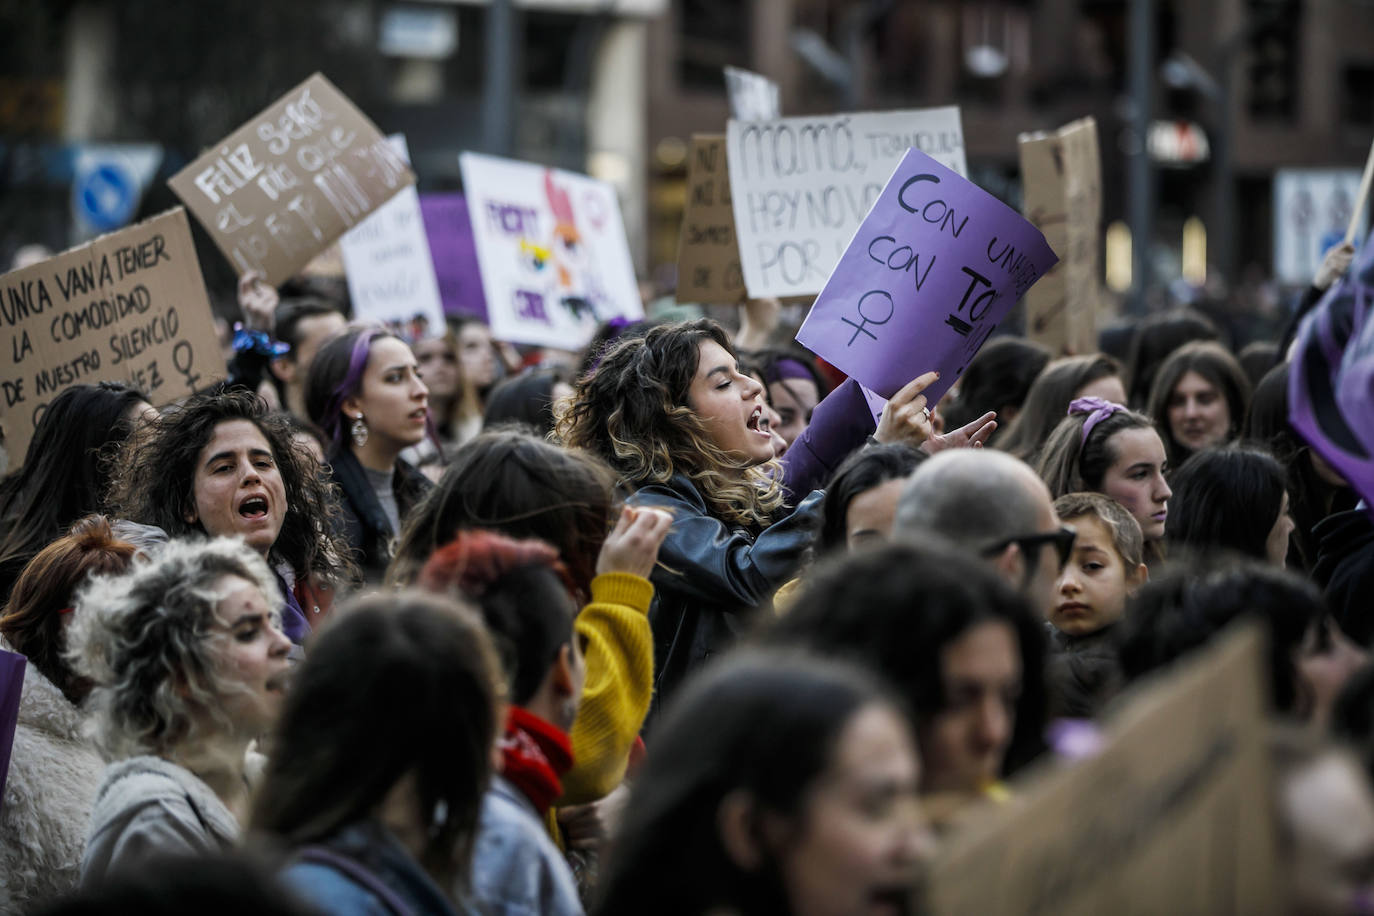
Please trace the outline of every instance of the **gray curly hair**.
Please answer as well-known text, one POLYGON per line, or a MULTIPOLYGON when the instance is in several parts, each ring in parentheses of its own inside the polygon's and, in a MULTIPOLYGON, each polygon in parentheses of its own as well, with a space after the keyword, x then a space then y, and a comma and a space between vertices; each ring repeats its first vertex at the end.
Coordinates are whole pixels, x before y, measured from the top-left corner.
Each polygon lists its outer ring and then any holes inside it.
POLYGON ((113 760, 143 754, 163 754, 204 732, 233 726, 223 710, 223 698, 241 687, 225 679, 215 644, 229 634, 212 629, 223 590, 217 585, 226 575, 244 579, 261 590, 275 625, 280 625, 281 594, 274 576, 260 556, 237 538, 219 538, 211 540, 173 540, 152 559, 138 561, 126 574, 95 578, 78 594, 68 638, 67 658, 74 669, 96 683, 89 700, 95 740, 113 760))

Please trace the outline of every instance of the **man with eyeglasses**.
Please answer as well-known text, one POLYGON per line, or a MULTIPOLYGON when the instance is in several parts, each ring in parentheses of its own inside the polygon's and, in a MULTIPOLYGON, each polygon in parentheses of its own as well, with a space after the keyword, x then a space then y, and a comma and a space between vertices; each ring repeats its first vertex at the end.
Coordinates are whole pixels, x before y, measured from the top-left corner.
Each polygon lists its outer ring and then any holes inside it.
POLYGON ((938 536, 985 560, 1008 582, 1024 595, 1038 614, 1047 615, 1054 605, 1054 584, 1073 547, 1074 532, 1059 523, 1048 488, 1028 465, 1006 453, 987 450, 957 449, 940 452, 917 468, 904 489, 898 503, 893 536, 915 535, 938 536))

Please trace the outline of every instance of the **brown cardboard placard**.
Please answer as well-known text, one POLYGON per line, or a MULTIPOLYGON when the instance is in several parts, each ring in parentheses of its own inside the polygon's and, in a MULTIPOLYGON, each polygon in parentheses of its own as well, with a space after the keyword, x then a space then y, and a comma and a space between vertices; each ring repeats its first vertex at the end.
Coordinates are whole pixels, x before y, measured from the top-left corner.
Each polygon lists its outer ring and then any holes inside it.
POLYGON ((141 388, 155 406, 164 404, 203 388, 225 376, 225 367, 204 282, 196 256, 185 209, 179 207, 0 278, 0 400, 11 470, 21 465, 41 411, 54 396, 72 384, 119 380, 141 388))
POLYGON ((1097 352, 1096 320, 1101 298, 1099 272, 1101 241, 1101 169, 1095 120, 1089 117, 1075 121, 1051 133, 1020 134, 1018 144, 1023 182, 1023 214, 1040 229, 1061 260, 1025 297, 1027 338, 1046 345, 1056 355, 1079 355, 1097 352))
POLYGON ((985 809, 957 830, 928 874, 926 903, 936 916, 1013 913, 1082 916, 1093 914, 1199 913, 1268 916, 1283 908, 1276 875, 1276 830, 1272 808, 1265 717, 1265 639, 1258 624, 1244 624, 1131 697, 1105 727, 1103 748, 1095 757, 1073 764, 1050 765, 1014 790, 1014 799, 1004 807, 985 809))
POLYGON ((743 303, 746 298, 730 191, 725 135, 693 135, 690 145, 686 200, 679 244, 677 302, 727 305, 743 303))
POLYGON ((168 182, 241 275, 255 269, 272 285, 279 285, 401 189, 414 183, 415 176, 402 158, 395 153, 374 124, 318 72, 196 159, 168 182))

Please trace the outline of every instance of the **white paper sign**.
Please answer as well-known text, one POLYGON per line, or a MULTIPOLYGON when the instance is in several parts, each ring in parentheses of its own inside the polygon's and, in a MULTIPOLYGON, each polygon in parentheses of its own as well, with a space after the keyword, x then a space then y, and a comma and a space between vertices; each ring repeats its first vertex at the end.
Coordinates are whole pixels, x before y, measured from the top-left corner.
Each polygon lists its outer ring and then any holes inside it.
MULTIPOLYGON (((416 189, 412 184, 404 188, 356 227, 343 235, 339 242, 355 318, 408 325, 418 316, 423 317, 433 332, 444 328, 444 315, 416 189)), ((409 164, 409 157, 404 135, 394 135, 387 138, 393 150, 409 164)))
MULTIPOLYGON (((1280 282, 1295 285, 1309 285, 1326 252, 1343 241, 1351 216, 1361 177, 1360 169, 1281 169, 1274 174, 1274 272, 1280 282)), ((1356 240, 1364 237, 1362 218, 1356 240)))
POLYGON ((729 121, 727 133, 727 154, 736 226, 745 283, 750 297, 813 295, 821 290, 848 243, 909 147, 918 149, 964 177, 967 173, 960 114, 957 106, 930 109, 788 118, 762 122, 729 121))
POLYGON ((724 71, 731 117, 744 121, 774 120, 781 117, 780 92, 778 85, 766 77, 748 70, 727 66, 724 71))
POLYGON ((605 183, 577 174, 534 164, 463 152, 460 162, 492 333, 499 340, 576 350, 588 343, 598 324, 613 318, 643 318, 643 311, 615 189, 605 183))

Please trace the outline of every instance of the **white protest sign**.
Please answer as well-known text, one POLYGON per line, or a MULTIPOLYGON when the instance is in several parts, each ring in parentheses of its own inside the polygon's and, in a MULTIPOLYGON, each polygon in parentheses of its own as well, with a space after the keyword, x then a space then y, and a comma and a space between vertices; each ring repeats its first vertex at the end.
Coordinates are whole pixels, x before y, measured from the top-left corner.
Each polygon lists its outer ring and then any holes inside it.
POLYGON ((750 297, 799 296, 820 292, 853 235, 907 150, 915 147, 963 177, 967 172, 959 108, 943 108, 788 118, 762 122, 729 121, 727 132, 728 169, 744 279, 750 297))
MULTIPOLYGON (((355 317, 385 323, 407 323, 421 315, 432 330, 444 327, 444 314, 416 188, 411 185, 404 188, 356 227, 343 235, 339 242, 355 317)), ((392 135, 387 141, 398 155, 409 164, 408 149, 403 135, 392 135)))
MULTIPOLYGON (((1327 250, 1344 241, 1360 186, 1361 174, 1360 169, 1281 169, 1274 174, 1274 272, 1279 282, 1295 285, 1309 285, 1327 250)), ((1362 238, 1365 219, 1359 214, 1356 236, 1362 238)))
POLYGON ((726 66, 724 72, 731 117, 743 121, 761 121, 781 118, 780 92, 778 85, 764 76, 744 69, 726 66))
POLYGON ((643 318, 643 311, 618 201, 611 185, 578 174, 534 164, 463 152, 460 162, 492 334, 499 340, 576 350, 589 342, 598 324, 613 318, 643 318))

